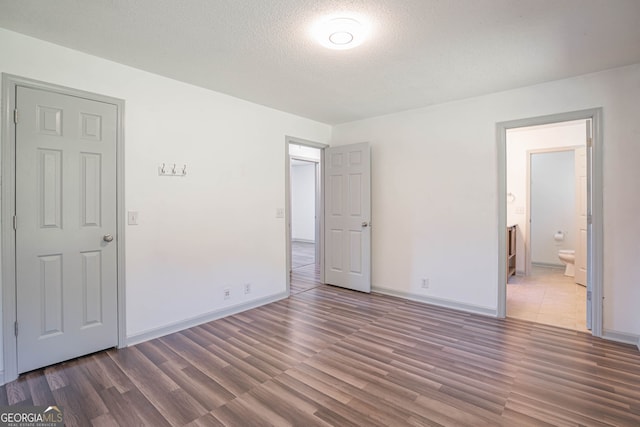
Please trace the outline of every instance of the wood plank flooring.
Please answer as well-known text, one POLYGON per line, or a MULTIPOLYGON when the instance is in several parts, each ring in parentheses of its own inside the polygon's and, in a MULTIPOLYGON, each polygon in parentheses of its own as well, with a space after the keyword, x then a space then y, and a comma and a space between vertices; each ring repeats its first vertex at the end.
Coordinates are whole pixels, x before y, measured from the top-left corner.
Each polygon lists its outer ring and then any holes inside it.
POLYGON ((296 241, 292 241, 291 244, 292 257, 291 261, 292 265, 292 269, 295 269, 315 263, 315 243, 304 242, 296 241))
POLYGON ((312 289, 320 285, 319 280, 320 275, 319 266, 315 264, 315 244, 302 242, 292 242, 292 266, 290 288, 290 294, 293 295, 312 289))
POLYGON ((380 295, 359 293, 316 283, 315 287, 299 292, 288 299, 124 349, 105 351, 23 375, 18 380, 0 388, 0 405, 62 405, 67 426, 399 426, 544 426, 640 426, 640 353, 636 347, 596 339, 588 334, 515 319, 499 320, 380 295))

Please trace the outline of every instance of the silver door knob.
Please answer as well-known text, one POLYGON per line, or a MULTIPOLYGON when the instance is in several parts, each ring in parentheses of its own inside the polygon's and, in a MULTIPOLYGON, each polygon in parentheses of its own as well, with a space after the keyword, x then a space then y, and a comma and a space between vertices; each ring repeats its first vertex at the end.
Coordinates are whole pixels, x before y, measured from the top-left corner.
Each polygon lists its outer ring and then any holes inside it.
POLYGON ((365 228, 369 226, 369 223, 365 221, 361 224, 363 229, 364 228, 365 228))
POLYGON ((106 234, 103 236, 103 240, 106 242, 110 242, 113 241, 114 238, 113 237, 111 234, 106 234))

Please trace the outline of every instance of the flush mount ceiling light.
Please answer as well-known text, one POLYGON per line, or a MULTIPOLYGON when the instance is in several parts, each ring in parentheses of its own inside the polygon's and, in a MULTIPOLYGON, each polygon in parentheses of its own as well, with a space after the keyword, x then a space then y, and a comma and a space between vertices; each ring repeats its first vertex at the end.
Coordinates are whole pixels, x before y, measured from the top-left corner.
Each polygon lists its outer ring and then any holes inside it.
POLYGON ((315 39, 323 46, 331 49, 342 50, 353 48, 362 44, 369 32, 368 25, 363 22, 362 18, 348 17, 340 17, 332 16, 321 20, 313 27, 312 32, 315 39))

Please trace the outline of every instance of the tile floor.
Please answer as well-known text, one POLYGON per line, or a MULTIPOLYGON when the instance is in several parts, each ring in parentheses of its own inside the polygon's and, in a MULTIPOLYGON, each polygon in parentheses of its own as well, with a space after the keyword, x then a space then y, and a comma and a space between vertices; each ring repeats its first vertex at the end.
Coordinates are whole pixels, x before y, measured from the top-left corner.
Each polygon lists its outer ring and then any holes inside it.
POLYGON ((533 267, 531 276, 519 277, 515 276, 510 278, 507 287, 507 316, 580 331, 588 331, 585 326, 586 320, 586 287, 573 283, 573 278, 563 275, 564 270, 551 268, 533 267))

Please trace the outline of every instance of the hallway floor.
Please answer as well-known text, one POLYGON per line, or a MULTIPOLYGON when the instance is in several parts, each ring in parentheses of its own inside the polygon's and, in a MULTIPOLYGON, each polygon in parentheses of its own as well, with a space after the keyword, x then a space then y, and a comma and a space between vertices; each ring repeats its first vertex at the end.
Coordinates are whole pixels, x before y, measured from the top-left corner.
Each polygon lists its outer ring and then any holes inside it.
POLYGON ((320 275, 319 266, 315 264, 315 243, 292 241, 292 260, 291 283, 291 287, 290 291, 292 295, 307 291, 322 285, 319 282, 320 275))
POLYGON ((586 322, 586 288, 573 282, 573 277, 564 276, 562 269, 533 267, 531 276, 525 277, 511 277, 507 286, 507 316, 509 317, 581 331, 588 331, 585 326, 586 322))

